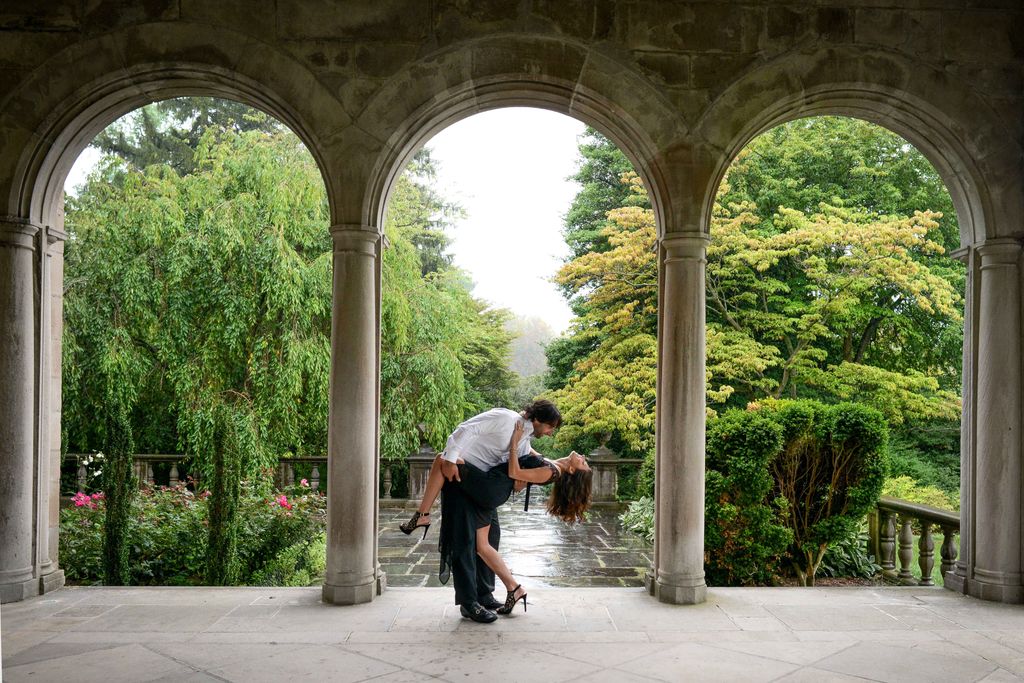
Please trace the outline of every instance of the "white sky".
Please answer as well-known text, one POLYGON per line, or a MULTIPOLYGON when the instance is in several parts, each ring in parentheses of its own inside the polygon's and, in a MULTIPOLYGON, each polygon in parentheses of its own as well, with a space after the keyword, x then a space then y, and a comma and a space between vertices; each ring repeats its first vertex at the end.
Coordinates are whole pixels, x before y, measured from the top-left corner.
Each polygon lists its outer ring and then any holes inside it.
MULTIPOLYGON (((551 280, 569 252, 561 236, 562 221, 579 186, 566 179, 576 171, 577 139, 585 125, 574 119, 548 111, 525 108, 507 108, 475 115, 443 130, 427 143, 438 165, 438 189, 443 196, 462 205, 467 215, 454 226, 451 250, 456 264, 467 271, 475 283, 474 295, 520 315, 540 317, 558 334, 567 329, 572 313, 551 280)), ((67 192, 83 181, 99 157, 91 147, 81 154, 64 185, 67 192)))
POLYGON ((585 129, 582 123, 566 116, 538 109, 506 108, 475 115, 450 126, 426 143, 439 166, 438 189, 446 197, 464 206, 467 216, 455 226, 451 250, 456 264, 468 271, 476 284, 474 295, 519 314, 540 317, 557 333, 564 331, 573 315, 551 279, 569 253, 561 234, 562 220, 580 186, 566 179, 576 171, 577 137, 585 129))

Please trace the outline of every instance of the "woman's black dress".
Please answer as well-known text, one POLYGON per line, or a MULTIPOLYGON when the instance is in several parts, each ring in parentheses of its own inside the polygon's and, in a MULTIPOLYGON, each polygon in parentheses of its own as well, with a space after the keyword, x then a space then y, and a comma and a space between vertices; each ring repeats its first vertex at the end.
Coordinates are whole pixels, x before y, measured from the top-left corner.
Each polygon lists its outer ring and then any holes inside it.
MULTIPOLYGON (((493 524, 496 517, 496 508, 508 500, 513 490, 514 482, 507 474, 507 464, 502 464, 485 471, 469 464, 459 464, 458 468, 461 481, 446 481, 441 492, 441 526, 438 548, 440 555, 439 579, 446 584, 450 572, 456 571, 456 605, 476 600, 475 582, 468 567, 476 565, 476 530, 493 524)), ((533 455, 527 455, 519 458, 521 468, 554 467, 545 460, 533 455)), ((497 537, 491 539, 491 544, 497 547, 497 537)), ((489 573, 488 569, 482 568, 485 574, 489 573)), ((493 587, 493 577, 489 582, 493 587)))

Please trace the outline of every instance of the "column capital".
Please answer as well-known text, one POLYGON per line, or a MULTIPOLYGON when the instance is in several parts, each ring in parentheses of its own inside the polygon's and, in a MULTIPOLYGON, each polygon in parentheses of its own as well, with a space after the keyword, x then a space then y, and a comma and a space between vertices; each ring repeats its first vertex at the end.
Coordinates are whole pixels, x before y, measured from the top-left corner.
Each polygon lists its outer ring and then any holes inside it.
POLYGON ((0 247, 5 246, 18 247, 34 251, 36 247, 35 239, 40 230, 39 226, 31 224, 28 220, 11 216, 0 216, 0 247))
POLYGON ((710 240, 709 236, 700 232, 689 232, 687 233, 668 233, 660 239, 660 244, 665 250, 665 262, 680 260, 704 260, 710 240))
POLYGON ((1011 238, 1000 238, 996 239, 989 239, 974 248, 981 258, 981 268, 996 267, 1016 266, 1020 258, 1023 244, 1018 240, 1011 238))
POLYGON ((66 242, 68 235, 66 231, 52 227, 48 227, 46 230, 47 243, 51 246, 58 242, 66 242))
POLYGON ((378 247, 382 239, 381 233, 373 226, 358 224, 337 224, 331 226, 330 230, 334 244, 334 253, 350 253, 374 256, 378 255, 378 247))

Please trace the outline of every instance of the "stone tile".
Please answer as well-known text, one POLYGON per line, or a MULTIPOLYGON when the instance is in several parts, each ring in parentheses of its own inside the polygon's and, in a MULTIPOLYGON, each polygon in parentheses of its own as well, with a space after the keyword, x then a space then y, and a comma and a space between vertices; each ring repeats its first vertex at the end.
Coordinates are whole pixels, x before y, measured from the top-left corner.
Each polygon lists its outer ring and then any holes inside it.
POLYGON ((770 681, 797 669, 797 665, 722 649, 705 644, 687 643, 673 646, 668 649, 616 667, 632 673, 669 681, 687 680, 704 681, 770 681))
POLYGON ((787 626, 774 617, 769 616, 765 617, 731 617, 732 621, 741 629, 751 631, 788 631, 787 626))
POLYGON ((47 641, 57 635, 55 631, 32 630, 25 629, 16 631, 6 629, 0 622, 0 635, 3 639, 0 643, 0 650, 5 660, 10 657, 47 641))
POLYGON ((48 641, 24 650, 16 654, 8 653, 5 648, 3 663, 4 668, 11 667, 80 654, 100 651, 118 646, 118 644, 107 644, 99 645, 95 643, 66 643, 48 641))
POLYGON ((657 679, 623 671, 619 669, 602 669, 602 670, 573 679, 573 683, 642 683, 659 680, 657 679))
POLYGON ((883 612, 880 608, 870 605, 848 605, 836 606, 822 605, 812 606, 772 605, 767 607, 768 611, 788 627, 796 631, 898 630, 912 627, 883 612))
POLYGON ((816 663, 816 668, 856 676, 895 683, 913 683, 917 681, 973 681, 988 675, 997 667, 989 662, 967 661, 950 656, 882 643, 858 643, 816 663))
MULTIPOLYGON (((124 644, 157 642, 172 643, 187 642, 195 636, 195 632, 165 632, 143 631, 70 631, 56 635, 52 638, 52 642, 69 643, 90 643, 103 645, 110 644, 124 644)), ((154 618, 159 619, 158 613, 154 613, 154 618)))
POLYGON ((542 651, 558 656, 601 667, 615 667, 658 652, 664 650, 664 645, 653 643, 630 643, 627 648, 624 644, 609 647, 608 643, 556 643, 549 642, 532 644, 529 649, 542 651))
POLYGON ((399 667, 333 646, 318 645, 300 648, 284 647, 268 655, 247 659, 208 672, 225 680, 252 683, 264 681, 275 683, 300 678, 345 682, 358 681, 399 671, 399 667))
POLYGON ((942 635, 947 641, 964 648, 970 652, 975 654, 1016 675, 1024 676, 1024 655, 1019 651, 981 634, 964 630, 943 632, 942 635))
POLYGON ((669 606, 651 601, 646 607, 638 606, 609 606, 609 613, 617 629, 631 631, 670 631, 719 630, 726 631, 739 629, 730 619, 713 605, 669 606))
POLYGON ((155 610, 153 605, 128 604, 118 606, 102 615, 75 626, 73 630, 93 632, 104 631, 137 633, 142 632, 164 632, 201 631, 211 626, 229 610, 222 606, 210 607, 187 605, 159 605, 159 609, 155 610), (154 618, 154 614, 159 614, 159 618, 154 618))
POLYGON ((927 607, 903 605, 880 605, 878 609, 911 627, 917 629, 950 629, 958 627, 956 623, 942 616, 942 611, 927 607))
POLYGON ((862 683, 866 680, 861 677, 847 675, 823 670, 812 667, 805 667, 777 679, 777 683, 862 683))
POLYGON ((567 631, 577 632, 612 631, 616 630, 610 614, 606 606, 600 605, 571 605, 562 608, 567 631))
POLYGON ((113 683, 150 681, 169 676, 181 677, 194 673, 192 669, 157 654, 140 645, 134 644, 80 654, 71 655, 3 669, 3 679, 9 683, 21 681, 48 681, 71 680, 81 683, 92 681, 113 683))
POLYGON ((232 643, 229 647, 224 644, 190 642, 180 643, 149 642, 147 648, 185 665, 200 670, 208 670, 223 667, 239 661, 256 659, 285 650, 294 650, 293 646, 285 644, 267 644, 232 643))
POLYGON ((996 669, 996 670, 984 678, 978 683, 1019 683, 1024 680, 1024 677, 1018 676, 1004 669, 996 669))
POLYGON ((241 605, 232 609, 227 616, 234 617, 242 617, 252 619, 263 619, 275 617, 280 611, 282 606, 278 605, 270 605, 260 604, 258 605, 241 605))
POLYGON ((848 648, 852 644, 845 642, 765 642, 752 641, 748 642, 718 642, 714 645, 723 649, 757 656, 804 666, 813 664, 819 660, 848 648))
POLYGON ((445 658, 424 663, 415 663, 409 668, 449 681, 472 681, 492 678, 499 671, 505 680, 527 681, 537 680, 549 681, 553 683, 572 680, 586 674, 598 672, 599 667, 525 647, 492 649, 481 647, 466 651, 449 653, 445 658))

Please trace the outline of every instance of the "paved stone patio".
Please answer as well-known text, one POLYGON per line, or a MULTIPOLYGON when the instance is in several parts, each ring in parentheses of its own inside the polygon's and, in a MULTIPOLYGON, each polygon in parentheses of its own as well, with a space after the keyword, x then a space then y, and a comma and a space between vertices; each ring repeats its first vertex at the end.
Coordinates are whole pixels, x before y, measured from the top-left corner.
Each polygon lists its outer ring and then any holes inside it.
POLYGON ((393 588, 370 604, 346 608, 321 604, 317 588, 95 588, 66 588, 46 596, 1 607, 3 681, 285 681, 297 679, 394 682, 427 680, 464 681, 732 681, 1015 681, 1024 678, 1024 608, 983 602, 938 588, 711 588, 708 603, 695 606, 664 606, 636 588, 533 588, 528 610, 484 626, 460 618, 449 588, 393 588))
MULTIPOLYGON (((517 579, 532 587, 642 587, 644 574, 652 567, 652 547, 638 536, 623 530, 618 520, 618 507, 597 507, 590 509, 587 522, 571 527, 544 513, 543 495, 534 495, 529 512, 522 511, 522 501, 507 504, 499 510, 502 529, 501 552, 517 579)), ((414 510, 414 504, 403 508, 401 500, 389 504, 383 501, 380 509, 379 556, 390 586, 439 586, 437 545, 439 524, 432 526, 424 540, 420 540, 422 531, 406 537, 397 526, 408 519, 414 510)), ((432 516, 439 515, 439 506, 435 506, 432 516)))

